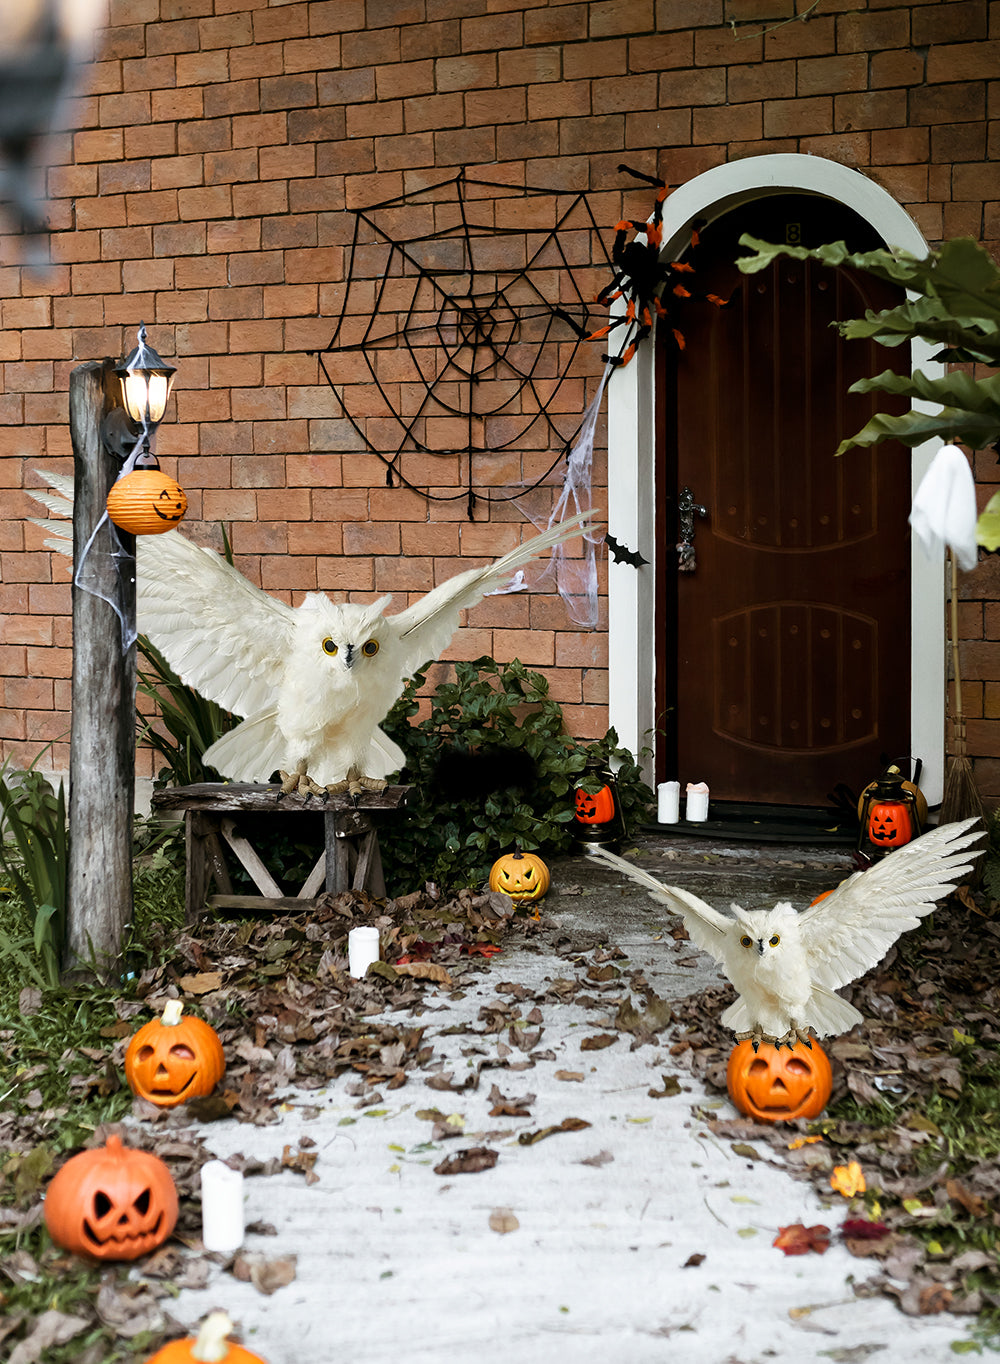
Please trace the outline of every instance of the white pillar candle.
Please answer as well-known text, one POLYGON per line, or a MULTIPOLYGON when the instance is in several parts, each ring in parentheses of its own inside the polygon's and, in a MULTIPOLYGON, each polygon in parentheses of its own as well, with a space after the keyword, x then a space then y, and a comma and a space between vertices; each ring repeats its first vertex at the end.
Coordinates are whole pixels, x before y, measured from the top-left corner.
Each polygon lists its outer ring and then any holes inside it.
POLYGON ((706 783, 688 783, 686 789, 686 817, 687 821, 700 822, 706 821, 708 817, 709 789, 706 783))
POLYGON ((243 1175, 219 1160, 212 1160, 201 1168, 203 1243, 206 1251, 230 1253, 242 1246, 244 1234, 243 1175))
POLYGON ((359 978, 364 976, 370 964, 379 960, 380 953, 379 934, 377 928, 364 926, 349 930, 348 941, 349 971, 351 976, 359 978))
POLYGON ((677 823, 679 818, 679 795, 680 785, 678 781, 661 782, 657 787, 657 817, 659 823, 677 823))

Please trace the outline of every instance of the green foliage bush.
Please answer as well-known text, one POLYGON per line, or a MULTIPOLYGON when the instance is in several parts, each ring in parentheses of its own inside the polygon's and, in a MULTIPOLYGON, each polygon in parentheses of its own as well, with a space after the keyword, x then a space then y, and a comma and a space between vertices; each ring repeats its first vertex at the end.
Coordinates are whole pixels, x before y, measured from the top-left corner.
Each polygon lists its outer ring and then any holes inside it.
POLYGON ((58 985, 65 931, 68 836, 64 790, 61 781, 57 792, 33 763, 28 769, 13 774, 6 763, 0 770, 0 807, 4 832, 0 838, 0 864, 12 899, 18 900, 31 934, 23 935, 9 925, 0 928, 0 953, 17 962, 38 985, 58 985), (40 967, 31 956, 32 947, 40 967))
POLYGON ((586 745, 566 734, 560 706, 549 696, 547 680, 515 660, 505 667, 487 657, 456 664, 454 679, 440 683, 430 697, 430 713, 415 725, 410 721, 419 709, 417 694, 426 683, 426 672, 416 673, 381 727, 406 753, 406 777, 414 786, 405 822, 395 823, 381 843, 387 881, 397 891, 416 889, 429 880, 448 887, 483 883, 495 858, 515 847, 557 855, 570 849, 574 788, 598 789, 592 777, 582 780, 588 758, 596 757, 616 768, 616 784, 627 825, 645 816, 653 796, 631 754, 620 747, 614 729, 597 743, 586 745), (449 791, 444 801, 438 778, 442 760, 453 754, 486 755, 501 750, 517 769, 516 757, 523 754, 530 772, 523 784, 516 782, 485 794, 449 791))

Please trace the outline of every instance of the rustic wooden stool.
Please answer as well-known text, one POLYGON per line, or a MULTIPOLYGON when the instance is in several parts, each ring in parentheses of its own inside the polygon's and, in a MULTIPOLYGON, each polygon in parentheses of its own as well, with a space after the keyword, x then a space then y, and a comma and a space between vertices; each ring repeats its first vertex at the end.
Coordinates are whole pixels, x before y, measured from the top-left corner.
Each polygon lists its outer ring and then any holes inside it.
POLYGON ((388 786, 380 791, 365 791, 356 799, 346 794, 323 797, 282 793, 279 785, 236 783, 205 783, 156 791, 151 798, 154 812, 184 812, 186 849, 186 923, 193 924, 206 904, 214 908, 245 910, 301 909, 322 891, 336 893, 347 889, 364 890, 377 897, 386 894, 378 838, 378 821, 390 818, 404 807, 411 789, 407 786, 388 786), (246 837, 239 830, 239 815, 323 815, 325 849, 296 896, 287 897, 246 837), (260 896, 234 895, 223 852, 223 842, 231 848, 260 891, 260 896), (207 895, 213 881, 218 885, 220 894, 207 895))

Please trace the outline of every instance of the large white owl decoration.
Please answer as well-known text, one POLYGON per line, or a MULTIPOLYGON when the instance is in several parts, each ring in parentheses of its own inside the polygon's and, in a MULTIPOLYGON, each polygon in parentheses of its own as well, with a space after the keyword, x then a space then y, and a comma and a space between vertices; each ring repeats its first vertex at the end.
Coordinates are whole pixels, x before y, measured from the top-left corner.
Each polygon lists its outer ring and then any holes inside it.
MULTIPOLYGON (((405 682, 421 665, 439 657, 460 625, 460 611, 471 607, 547 549, 590 531, 591 511, 568 519, 528 540, 493 563, 454 575, 398 614, 385 615, 391 595, 365 605, 334 602, 322 592, 311 592, 294 608, 256 587, 214 550, 198 547, 176 530, 137 540, 137 624, 183 681, 211 701, 243 718, 205 752, 203 761, 234 781, 267 781, 275 771, 300 776, 307 789, 377 784, 404 764, 404 753, 378 727, 404 688, 405 682)), ((34 493, 50 510, 72 514, 72 479, 43 472, 57 495, 34 493)), ((66 523, 42 522, 58 538, 48 543, 72 554, 66 523)))
POLYGON ((932 910, 971 867, 976 854, 969 849, 983 837, 976 818, 934 828, 866 870, 851 875, 824 898, 799 913, 787 902, 766 910, 745 910, 733 903, 731 917, 721 913, 696 896, 678 887, 665 885, 639 867, 603 849, 589 847, 589 854, 646 888, 653 898, 681 917, 692 941, 715 958, 739 994, 737 1000, 721 1014, 721 1022, 735 1031, 737 1040, 793 1045, 797 1038, 808 1043, 810 1030, 818 1037, 847 1032, 864 1019, 857 1009, 834 993, 881 961, 897 938, 932 910))

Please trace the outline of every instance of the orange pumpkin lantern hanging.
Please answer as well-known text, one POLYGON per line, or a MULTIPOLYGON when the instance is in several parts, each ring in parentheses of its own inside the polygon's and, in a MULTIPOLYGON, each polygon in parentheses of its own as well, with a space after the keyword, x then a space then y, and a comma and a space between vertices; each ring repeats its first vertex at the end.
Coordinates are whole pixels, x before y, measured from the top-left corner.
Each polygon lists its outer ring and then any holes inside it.
POLYGON ((185 515, 187 508, 186 494, 177 482, 162 471, 152 455, 139 456, 132 471, 117 480, 109 492, 106 504, 109 517, 121 530, 137 535, 162 533, 175 527, 185 515))
POLYGON ((828 1057, 815 1040, 810 1048, 800 1044, 791 1049, 762 1042, 756 1054, 749 1039, 736 1045, 731 1052, 727 1068, 727 1088, 732 1102, 741 1113, 762 1122, 778 1122, 819 1116, 829 1099, 832 1088, 832 1074, 828 1057))
POLYGON ((161 1017, 144 1024, 131 1038, 125 1057, 125 1076, 133 1093, 161 1107, 172 1107, 193 1098, 209 1095, 225 1072, 225 1059, 220 1038, 208 1023, 194 1016, 182 1016, 183 1004, 178 1000, 168 1000, 161 1017))
POLYGON ((188 1337, 169 1342, 146 1360, 144 1364, 267 1364, 260 1356, 227 1339, 234 1326, 225 1312, 217 1311, 209 1314, 201 1325, 197 1337, 188 1337))
POLYGON ((865 791, 862 799, 861 826, 857 850, 869 861, 878 860, 897 848, 909 842, 922 832, 916 797, 913 790, 908 790, 898 769, 889 769, 865 791))
POLYGON ((489 886, 491 890, 505 893, 517 903, 538 901, 545 895, 550 885, 550 873, 544 861, 534 852, 522 853, 519 848, 511 853, 502 855, 492 866, 489 877, 489 886))
POLYGON ((96 1260, 133 1260, 159 1247, 172 1233, 178 1217, 178 1195, 168 1166, 152 1153, 124 1146, 118 1136, 111 1134, 104 1147, 80 1152, 61 1167, 48 1186, 44 1208, 45 1223, 53 1240, 65 1250, 96 1260))

